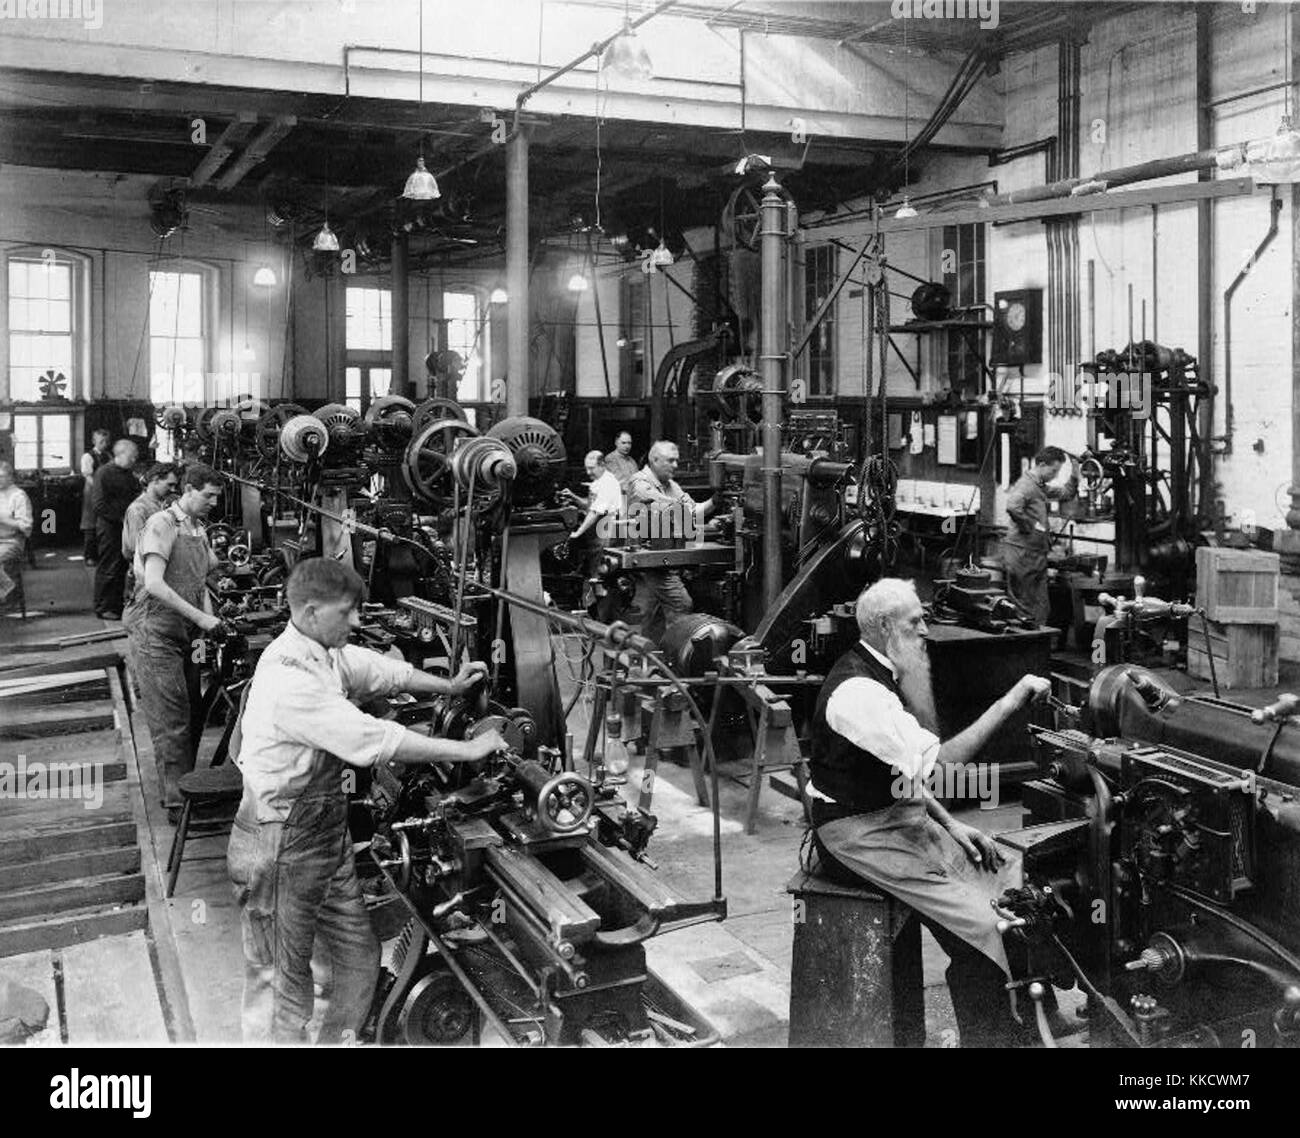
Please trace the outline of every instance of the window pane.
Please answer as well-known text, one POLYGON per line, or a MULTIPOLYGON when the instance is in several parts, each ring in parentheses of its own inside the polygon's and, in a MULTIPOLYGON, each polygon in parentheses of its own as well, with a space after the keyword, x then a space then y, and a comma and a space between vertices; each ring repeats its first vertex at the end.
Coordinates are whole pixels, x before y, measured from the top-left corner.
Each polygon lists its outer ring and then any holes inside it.
POLYGON ((24 298, 11 294, 9 316, 10 329, 14 331, 27 330, 29 326, 28 322, 29 318, 29 302, 24 298))
POLYGON ((70 300, 71 294, 71 279, 72 265, 57 264, 44 271, 47 285, 47 295, 54 300, 70 300))
POLYGON ((383 368, 373 368, 369 370, 370 382, 370 394, 372 399, 388 395, 391 381, 391 369, 383 368))
POLYGON ((69 301, 52 300, 47 303, 44 329, 53 332, 71 332, 71 305, 69 301))
POLYGON ((156 403, 203 403, 207 401, 206 378, 206 345, 203 335, 203 277, 197 272, 150 272, 150 389, 152 401, 156 403))
POLYGON ((24 297, 28 296, 28 272, 29 266, 27 262, 12 258, 9 263, 9 287, 10 295, 24 297))
POLYGON ((199 275, 195 273, 180 274, 178 335, 197 338, 203 333, 201 282, 199 275))
POLYGON ((38 447, 38 417, 34 415, 15 415, 13 419, 14 430, 13 435, 15 469, 32 470, 37 469, 39 464, 38 447))
POLYGON ((443 292, 443 314, 447 321, 448 348, 458 353, 466 364, 457 387, 456 398, 460 400, 476 400, 482 398, 481 380, 482 368, 482 337, 485 323, 482 319, 478 296, 474 293, 458 292, 443 292))
POLYGON ((347 348, 361 350, 390 350, 391 310, 391 290, 371 288, 348 288, 346 292, 345 335, 347 348))
POLYGON ((71 415, 47 415, 42 417, 41 429, 42 439, 42 468, 46 470, 63 470, 72 468, 72 430, 71 415))

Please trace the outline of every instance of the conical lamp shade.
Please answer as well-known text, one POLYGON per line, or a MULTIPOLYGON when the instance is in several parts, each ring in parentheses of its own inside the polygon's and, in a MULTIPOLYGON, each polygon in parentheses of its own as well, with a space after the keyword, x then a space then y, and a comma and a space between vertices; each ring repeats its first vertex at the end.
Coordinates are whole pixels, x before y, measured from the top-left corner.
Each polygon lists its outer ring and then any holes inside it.
POLYGON ((407 199, 416 200, 431 200, 438 199, 441 195, 435 177, 427 171, 423 157, 419 157, 417 161, 416 169, 407 179, 402 196, 407 199))
POLYGON ((313 250, 317 252, 338 252, 340 248, 337 236, 332 231, 326 221, 316 236, 313 243, 313 250))
POLYGON ((629 21, 625 21, 624 31, 607 48, 604 57, 604 67, 626 78, 645 81, 653 76, 653 67, 647 52, 632 28, 629 21))

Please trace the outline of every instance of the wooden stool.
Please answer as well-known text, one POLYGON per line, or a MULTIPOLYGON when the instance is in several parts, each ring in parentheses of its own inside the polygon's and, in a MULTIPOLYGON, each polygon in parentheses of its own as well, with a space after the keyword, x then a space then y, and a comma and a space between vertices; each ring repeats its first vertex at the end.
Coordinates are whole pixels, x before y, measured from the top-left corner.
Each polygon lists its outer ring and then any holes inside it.
POLYGON ((169 898, 173 896, 184 855, 185 846, 192 823, 203 828, 196 836, 215 836, 229 832, 243 793, 242 773, 236 765, 229 763, 190 772, 180 778, 179 787, 184 803, 167 862, 168 879, 165 896, 169 898))
POLYGON ((866 885, 851 887, 800 871, 786 888, 794 897, 794 933, 788 1046, 847 1047, 921 1047, 925 1039, 924 1001, 920 923, 905 904, 866 885))

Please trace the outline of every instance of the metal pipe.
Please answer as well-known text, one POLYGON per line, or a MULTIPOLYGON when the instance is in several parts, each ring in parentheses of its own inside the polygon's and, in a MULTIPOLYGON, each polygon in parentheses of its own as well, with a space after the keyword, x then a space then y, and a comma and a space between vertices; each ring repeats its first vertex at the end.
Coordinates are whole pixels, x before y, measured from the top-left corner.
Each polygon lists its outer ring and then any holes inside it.
POLYGON ((506 413, 510 417, 527 415, 530 386, 529 368, 530 312, 528 258, 529 236, 528 168, 529 144, 527 133, 523 127, 517 126, 506 144, 507 203, 506 263, 507 271, 507 338, 508 354, 506 396, 506 413))
POLYGON ((662 0, 654 9, 632 20, 626 22, 625 28, 621 28, 603 40, 593 43, 592 47, 568 63, 563 65, 541 80, 525 89, 516 99, 516 116, 524 105, 535 93, 574 69, 587 60, 604 52, 607 47, 625 33, 626 28, 634 29, 642 25, 676 4, 679 0, 662 0))
MULTIPOLYGON (((1215 277, 1212 203, 1207 198, 1197 202, 1197 341, 1198 377, 1206 391, 1199 401, 1197 426, 1199 454, 1196 465, 1199 481, 1194 509, 1202 525, 1209 515, 1214 486, 1212 448, 1210 444, 1214 420, 1215 385, 1213 381, 1214 349, 1213 333, 1214 329, 1213 294, 1215 277)), ((1209 104, 1213 78, 1211 36, 1213 11, 1206 5, 1198 5, 1196 12, 1196 66, 1195 70, 1197 147, 1203 150, 1213 145, 1214 121, 1209 104)), ((1212 171, 1206 169, 1198 173, 1198 182, 1212 181, 1212 171)))
MULTIPOLYGON (((998 195, 985 199, 988 205, 1012 204, 1068 196, 1081 186, 1098 184, 1102 190, 1182 173, 1211 170, 1219 165, 1224 149, 1207 149, 1195 152, 1101 172, 1088 177, 1072 177, 998 195)), ((1241 147, 1226 148, 1240 151, 1241 147)))
POLYGON ((763 384, 762 467, 764 494, 763 540, 763 598, 765 610, 775 608, 783 586, 781 535, 782 527, 781 492, 781 430, 786 331, 784 283, 786 200, 773 174, 765 184, 761 208, 761 280, 762 294, 760 372, 763 384))
POLYGON ((400 231, 394 235, 391 246, 392 290, 391 348, 392 358, 389 389, 389 394, 409 397, 410 350, 409 345, 410 307, 408 251, 409 239, 406 231, 400 231))
POLYGON ((1231 318, 1233 297, 1267 247, 1277 234, 1282 201, 1275 188, 1270 204, 1270 226, 1250 257, 1240 269, 1223 294, 1223 331, 1224 351, 1223 374, 1224 422, 1223 446, 1220 454, 1231 455, 1234 429, 1234 411, 1232 401, 1232 333, 1231 318))

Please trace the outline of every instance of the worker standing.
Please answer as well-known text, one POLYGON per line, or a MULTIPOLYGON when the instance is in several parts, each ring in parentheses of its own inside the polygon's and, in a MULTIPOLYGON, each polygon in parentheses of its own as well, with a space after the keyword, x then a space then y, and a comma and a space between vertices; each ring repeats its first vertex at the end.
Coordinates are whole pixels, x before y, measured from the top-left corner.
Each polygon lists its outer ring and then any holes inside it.
POLYGON ((629 482, 639 469, 637 462, 631 456, 633 442, 631 433, 623 429, 616 437, 614 449, 604 456, 606 469, 612 474, 626 495, 629 482))
POLYGON ((473 740, 455 741, 422 735, 395 722, 366 715, 353 703, 399 693, 464 695, 487 674, 483 663, 466 664, 454 678, 438 677, 346 641, 358 624, 363 581, 352 569, 326 558, 298 562, 285 584, 292 622, 259 659, 240 722, 237 760, 245 785, 229 846, 228 866, 242 920, 245 967, 242 1025, 244 1042, 303 1042, 314 1010, 313 960, 329 966, 328 1009, 322 1019, 317 1043, 335 1043, 358 1036, 372 1003, 381 951, 364 904, 347 824, 346 766, 480 760, 508 746, 495 729, 473 740))
POLYGON ((112 461, 104 465, 95 473, 92 495, 97 537, 97 560, 94 584, 94 611, 102 620, 121 620, 127 567, 122 555, 122 532, 126 510, 139 494, 140 488, 133 470, 138 454, 136 443, 121 438, 114 444, 112 461))
POLYGON ((176 495, 178 480, 177 470, 173 465, 165 463, 155 463, 146 472, 144 489, 128 508, 124 516, 121 547, 123 557, 127 565, 127 580, 125 596, 128 601, 134 596, 136 580, 133 565, 136 546, 146 524, 153 515, 167 506, 176 495))
POLYGON ((111 461, 109 446, 111 435, 106 429, 98 428, 92 433, 92 446, 83 453, 80 460, 80 472, 84 479, 81 524, 84 561, 87 566, 94 566, 98 559, 98 542, 93 500, 94 476, 101 467, 111 461))
POLYGON ((179 779, 194 768, 202 724, 198 720, 200 666, 204 655, 199 649, 201 633, 222 637, 223 624, 213 613, 205 579, 218 562, 208 542, 202 522, 219 500, 223 489, 220 475, 210 467, 195 465, 186 470, 182 497, 147 520, 136 545, 133 567, 138 586, 124 616, 130 658, 152 742, 161 786, 162 801, 174 825, 182 806, 179 779))
POLYGON ((624 507, 624 492, 614 475, 606 469, 604 455, 598 450, 592 450, 585 457, 584 466, 590 480, 588 498, 584 502, 568 491, 564 492, 566 499, 575 504, 582 503, 587 508, 583 519, 570 535, 569 542, 585 561, 586 582, 583 600, 584 606, 600 620, 608 622, 614 619, 617 595, 606 586, 602 595, 597 595, 601 588, 597 581, 602 551, 616 535, 617 524, 624 507))
MULTIPOLYGON (((674 479, 680 459, 678 445, 669 441, 659 441, 652 445, 644 468, 637 472, 628 485, 630 525, 638 527, 644 537, 689 536, 719 505, 721 497, 697 504, 674 479)), ((692 599, 677 569, 643 570, 637 589, 636 605, 641 611, 641 634, 658 642, 670 622, 693 611, 692 599)))
POLYGON ((1049 446, 1040 450, 1034 457, 1032 465, 1013 486, 1007 499, 1007 512, 1011 523, 1002 544, 1002 559, 1007 578, 1007 589, 1013 599, 1028 611, 1039 625, 1046 625, 1049 613, 1047 578, 1047 561, 1052 539, 1048 521, 1050 500, 1070 500, 1078 490, 1078 469, 1072 458, 1070 477, 1062 487, 1052 485, 1069 456, 1060 448, 1049 446))

